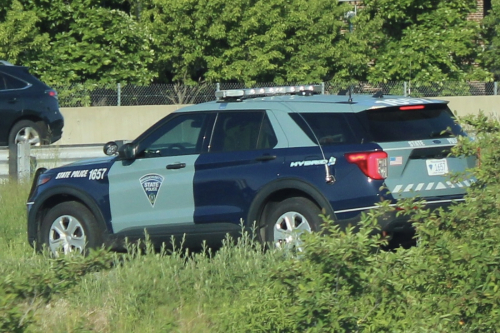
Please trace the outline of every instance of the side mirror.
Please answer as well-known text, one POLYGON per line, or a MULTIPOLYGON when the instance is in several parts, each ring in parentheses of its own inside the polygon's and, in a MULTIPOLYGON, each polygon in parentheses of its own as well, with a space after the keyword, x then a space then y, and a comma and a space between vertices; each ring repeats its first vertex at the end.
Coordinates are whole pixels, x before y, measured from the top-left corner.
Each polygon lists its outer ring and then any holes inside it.
POLYGON ((136 155, 136 147, 131 144, 133 143, 127 143, 118 148, 118 156, 123 160, 130 160, 135 159, 136 155))

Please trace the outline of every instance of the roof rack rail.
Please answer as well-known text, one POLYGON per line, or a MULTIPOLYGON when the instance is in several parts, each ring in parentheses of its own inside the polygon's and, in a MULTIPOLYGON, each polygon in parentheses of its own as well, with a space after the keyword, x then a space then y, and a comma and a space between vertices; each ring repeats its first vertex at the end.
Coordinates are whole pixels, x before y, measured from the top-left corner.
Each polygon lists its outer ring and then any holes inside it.
POLYGON ((9 62, 4 60, 0 60, 0 65, 10 66, 14 66, 13 64, 9 62))
POLYGON ((269 87, 259 88, 237 89, 224 90, 216 91, 215 95, 218 101, 222 101, 233 100, 240 101, 246 98, 266 96, 291 95, 300 95, 307 96, 315 94, 322 94, 322 85, 299 85, 297 86, 287 86, 269 87))

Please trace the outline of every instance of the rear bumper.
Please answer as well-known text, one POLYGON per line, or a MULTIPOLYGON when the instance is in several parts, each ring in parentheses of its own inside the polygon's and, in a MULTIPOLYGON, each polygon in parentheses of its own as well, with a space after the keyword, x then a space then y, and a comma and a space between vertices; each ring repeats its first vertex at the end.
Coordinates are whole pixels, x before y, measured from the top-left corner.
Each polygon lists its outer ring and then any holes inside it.
POLYGON ((64 124, 64 120, 62 119, 58 119, 60 120, 55 121, 50 124, 49 125, 49 130, 48 134, 49 134, 50 143, 53 143, 61 139, 63 131, 64 124))
MULTIPOLYGON (((378 219, 378 223, 382 232, 383 231, 388 233, 403 232, 411 232, 414 228, 410 222, 411 214, 398 214, 398 210, 392 210, 381 215, 378 219)), ((362 208, 356 211, 356 214, 346 214, 341 212, 341 214, 336 213, 337 218, 337 222, 342 229, 344 230, 350 226, 358 227, 359 223, 362 219, 362 214, 367 213, 374 209, 379 209, 375 206, 371 207, 362 208)), ((441 208, 446 209, 452 205, 464 201, 463 196, 451 198, 434 200, 428 200, 423 209, 429 209, 432 211, 441 208)), ((396 207, 396 204, 392 205, 396 207)))

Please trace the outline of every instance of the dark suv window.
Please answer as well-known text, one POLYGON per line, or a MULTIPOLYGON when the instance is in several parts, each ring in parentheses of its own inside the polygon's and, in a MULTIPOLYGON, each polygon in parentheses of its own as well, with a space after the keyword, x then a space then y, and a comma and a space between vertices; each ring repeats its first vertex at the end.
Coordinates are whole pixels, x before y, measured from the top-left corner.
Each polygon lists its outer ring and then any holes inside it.
POLYGON ((0 73, 0 90, 20 89, 26 87, 27 83, 23 81, 6 74, 0 73))
POLYGON ((292 118, 310 138, 314 142, 318 141, 322 145, 349 144, 356 143, 356 139, 343 113, 302 113, 300 114, 289 114, 292 118))
POLYGON ((277 144, 277 139, 265 111, 238 111, 234 112, 230 111, 219 113, 215 124, 214 133, 210 148, 210 152, 217 152, 240 151, 271 148, 277 144))
POLYGON ((461 128, 455 121, 452 113, 446 105, 434 105, 416 106, 387 108, 370 110, 358 114, 358 118, 368 132, 371 136, 370 141, 381 142, 408 141, 434 138, 447 138, 464 134, 461 128), (417 107, 424 107, 420 109, 417 107))

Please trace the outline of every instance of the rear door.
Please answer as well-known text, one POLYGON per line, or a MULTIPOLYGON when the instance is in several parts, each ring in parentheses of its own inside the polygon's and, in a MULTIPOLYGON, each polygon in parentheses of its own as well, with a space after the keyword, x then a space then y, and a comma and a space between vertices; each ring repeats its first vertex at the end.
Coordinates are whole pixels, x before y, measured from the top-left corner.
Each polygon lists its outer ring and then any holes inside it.
MULTIPOLYGON (((194 179, 195 208, 195 223, 228 223, 237 225, 247 217, 250 206, 259 190, 264 185, 269 183, 278 178, 283 165, 283 150, 276 149, 279 144, 275 131, 269 118, 269 111, 261 110, 229 110, 218 112, 208 154, 202 154, 196 162, 196 171, 194 179)), ((253 221, 243 221, 250 225, 253 221)))
POLYGON ((445 103, 434 103, 432 104, 408 105, 400 105, 374 109, 365 111, 357 115, 370 137, 369 140, 376 142, 388 153, 389 173, 385 183, 395 198, 402 198, 419 196, 430 200, 445 196, 450 197, 461 196, 474 179, 466 179, 462 181, 452 182, 449 177, 450 173, 463 172, 468 168, 473 167, 475 162, 474 158, 469 158, 450 156, 451 149, 457 142, 456 136, 465 135, 461 128, 455 121, 452 113, 445 103))
POLYGON ((21 98, 20 89, 27 87, 28 84, 9 75, 0 72, 0 116, 1 120, 0 125, 0 133, 2 133, 2 137, 0 139, 0 144, 3 143, 7 144, 7 141, 10 128, 15 120, 22 115, 22 113, 24 106, 21 98))

